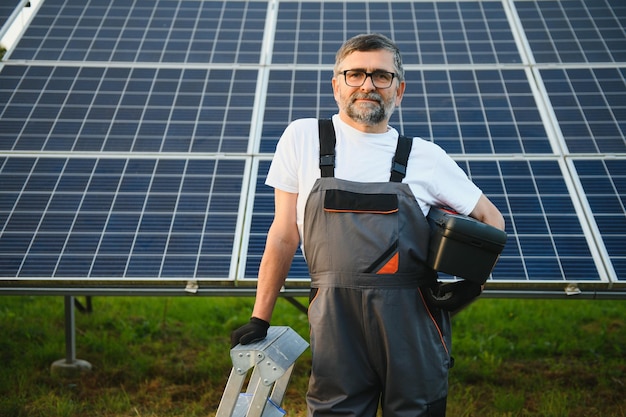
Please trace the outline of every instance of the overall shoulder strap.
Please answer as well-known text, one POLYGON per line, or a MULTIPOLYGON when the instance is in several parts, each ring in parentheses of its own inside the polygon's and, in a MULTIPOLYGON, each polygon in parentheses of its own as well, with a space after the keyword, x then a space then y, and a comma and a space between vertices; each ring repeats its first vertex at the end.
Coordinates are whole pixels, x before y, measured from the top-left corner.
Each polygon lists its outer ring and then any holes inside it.
POLYGON ((320 149, 319 165, 322 177, 334 177, 335 155, 335 150, 336 138, 333 124, 331 119, 319 119, 318 121, 320 149))
POLYGON ((392 163, 390 181, 393 182, 401 182, 404 177, 405 177, 408 160, 412 145, 413 138, 401 135, 398 137, 398 141, 395 155, 392 163))
MULTIPOLYGON (((336 136, 333 123, 331 119, 319 119, 318 123, 320 147, 319 165, 322 177, 334 177, 336 136)), ((413 138, 401 135, 399 135, 397 146, 392 165, 390 180, 392 182, 401 182, 405 176, 410 152, 411 151, 413 138)))

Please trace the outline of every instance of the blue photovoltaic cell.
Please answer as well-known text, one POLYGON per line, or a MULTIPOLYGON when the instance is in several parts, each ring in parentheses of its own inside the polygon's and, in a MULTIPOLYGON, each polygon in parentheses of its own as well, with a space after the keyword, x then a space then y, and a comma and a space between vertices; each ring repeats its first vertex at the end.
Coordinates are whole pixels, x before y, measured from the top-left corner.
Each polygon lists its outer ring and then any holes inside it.
POLYGON ((622 282, 626 281, 626 159, 619 159, 595 160, 575 160, 574 164, 582 185, 593 216, 597 225, 603 242, 616 273, 618 280, 622 282))
POLYGON ((135 2, 99 0, 45 0, 12 54, 10 59, 109 62, 202 63, 259 63, 268 3, 257 1, 230 1, 226 2, 187 0, 178 1, 162 0, 152 1, 144 0, 135 2))
POLYGON ((245 152, 248 146, 257 74, 257 70, 151 68, 37 66, 6 65, 0 72, 0 150, 10 151, 169 152, 186 153, 209 152, 245 152))
MULTIPOLYGON (((536 103, 524 71, 520 70, 440 70, 406 71, 407 88, 401 104, 392 117, 390 124, 405 134, 433 140, 451 154, 520 154, 553 153, 536 103)), ((277 141, 285 127, 292 120, 303 117, 328 117, 338 111, 332 93, 330 71, 306 70, 273 70, 270 74, 260 152, 274 152, 277 141)))
MULTIPOLYGON (((500 209, 505 217, 508 240, 490 279, 496 282, 521 281, 569 281, 600 282, 600 277, 558 163, 554 160, 532 161, 506 161, 485 160, 463 162, 459 164, 483 191, 500 209)), ((259 167, 246 269, 246 278, 255 278, 265 242, 265 237, 273 217, 273 189, 263 184, 270 162, 262 162, 259 167)), ((308 278, 306 264, 301 256, 297 256, 288 277, 294 279, 308 278)))
POLYGON ((0 159, 0 241, 0 277, 77 279, 100 278, 153 279, 229 279, 240 197, 245 165, 245 160, 123 159, 9 157, 0 159))
POLYGON ((280 2, 277 20, 272 64, 333 64, 335 52, 344 40, 356 34, 368 32, 380 32, 395 40, 402 51, 405 64, 456 64, 517 63, 521 61, 502 3, 498 1, 469 2, 280 2))
POLYGON ((626 68, 579 68, 577 69, 549 69, 541 70, 543 81, 564 138, 570 153, 626 153, 626 68))
POLYGON ((529 41, 533 56, 538 63, 614 62, 618 63, 626 61, 626 3, 622 0, 567 0, 565 1, 515 1, 515 7, 522 23, 526 37, 529 41))

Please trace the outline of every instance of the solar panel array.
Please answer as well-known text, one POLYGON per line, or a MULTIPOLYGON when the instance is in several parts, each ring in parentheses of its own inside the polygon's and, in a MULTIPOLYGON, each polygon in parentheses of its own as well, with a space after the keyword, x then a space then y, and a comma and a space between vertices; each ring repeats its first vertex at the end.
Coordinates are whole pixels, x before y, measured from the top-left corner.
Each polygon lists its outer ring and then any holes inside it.
MULTIPOLYGON (((26 280, 79 283, 194 280, 221 283, 254 283, 273 209, 273 191, 263 183, 278 138, 289 121, 302 117, 328 117, 337 111, 330 86, 335 51, 346 38, 364 32, 381 32, 395 40, 403 52, 408 91, 390 123, 403 133, 431 140, 443 147, 504 213, 509 239, 489 282, 492 287, 546 289, 573 283, 595 289, 621 288, 626 280, 626 9, 622 0, 364 1, 319 1, 75 0, 44 0, 0 67, 0 286, 26 280)), ((290 271, 289 284, 307 283, 309 273, 299 251, 290 271)))

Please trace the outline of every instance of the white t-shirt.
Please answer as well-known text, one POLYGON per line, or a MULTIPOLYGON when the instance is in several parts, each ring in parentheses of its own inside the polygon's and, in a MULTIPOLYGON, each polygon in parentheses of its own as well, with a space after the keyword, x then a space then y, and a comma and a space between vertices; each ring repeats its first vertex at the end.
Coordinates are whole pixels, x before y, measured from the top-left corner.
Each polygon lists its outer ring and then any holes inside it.
MULTIPOLYGON (((420 138, 414 138, 407 168, 406 177, 402 180, 409 185, 422 211, 426 216, 431 206, 444 205, 452 208, 461 214, 469 214, 474 208, 482 192, 467 176, 463 170, 438 145, 420 138)), ((297 224, 302 238, 305 205, 310 191, 316 180, 320 178, 318 120, 313 118, 296 120, 286 128, 278 143, 266 180, 266 185, 291 193, 297 193, 297 224)), ((389 182, 391 166, 397 143, 398 132, 391 127, 383 134, 370 134, 361 132, 342 122, 338 115, 333 115, 333 121, 336 133, 335 162, 335 178, 358 182, 389 182)))

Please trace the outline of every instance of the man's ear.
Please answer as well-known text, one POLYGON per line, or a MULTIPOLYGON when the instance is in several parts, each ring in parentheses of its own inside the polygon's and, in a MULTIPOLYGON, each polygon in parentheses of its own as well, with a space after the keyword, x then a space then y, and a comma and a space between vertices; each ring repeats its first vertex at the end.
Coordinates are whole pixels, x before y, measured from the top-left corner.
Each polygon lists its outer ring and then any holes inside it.
POLYGON ((331 80, 333 90, 333 94, 336 102, 337 101, 338 103, 339 95, 339 88, 338 81, 336 76, 333 76, 331 80))
POLYGON ((399 106, 402 100, 402 98, 406 88, 406 83, 405 81, 401 81, 396 92, 396 96, 395 103, 396 106, 399 106))

